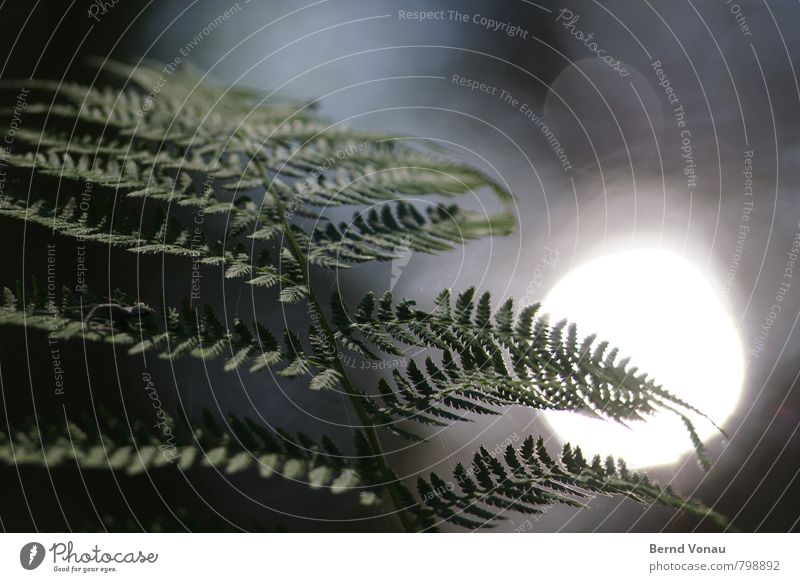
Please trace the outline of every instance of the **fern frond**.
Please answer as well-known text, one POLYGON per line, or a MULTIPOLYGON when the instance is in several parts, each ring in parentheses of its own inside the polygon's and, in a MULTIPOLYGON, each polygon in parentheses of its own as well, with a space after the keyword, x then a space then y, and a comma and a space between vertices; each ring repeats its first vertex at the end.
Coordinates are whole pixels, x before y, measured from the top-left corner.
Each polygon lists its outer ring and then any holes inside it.
POLYGON ((492 408, 518 404, 541 410, 562 410, 578 412, 622 423, 639 421, 658 412, 674 413, 684 420, 700 463, 707 464, 704 448, 688 415, 702 413, 631 367, 626 360, 616 361, 616 349, 606 354, 607 342, 598 342, 591 336, 578 348, 574 324, 564 336, 565 323, 550 325, 547 316, 538 314, 538 305, 524 307, 516 315, 510 299, 495 312, 493 324, 490 320, 491 302, 487 292, 476 303, 474 288, 457 296, 455 311, 451 305, 451 291, 445 290, 438 296, 435 310, 428 312, 416 309, 414 301, 405 300, 392 307, 392 296, 388 292, 381 298, 378 313, 374 313, 375 298, 371 293, 363 300, 357 315, 351 316, 343 304, 336 307, 340 312, 338 334, 352 342, 369 343, 382 351, 396 356, 401 346, 422 347, 439 353, 439 362, 428 356, 422 369, 409 360, 406 373, 393 372, 394 389, 379 389, 382 406, 372 406, 384 423, 392 419, 412 419, 428 424, 444 425, 463 416, 462 412, 493 413, 492 408))
POLYGON ((418 479, 419 508, 416 514, 421 523, 429 529, 434 529, 443 522, 472 529, 495 527, 499 521, 506 519, 507 511, 536 516, 555 504, 582 508, 595 496, 623 496, 644 505, 661 505, 683 511, 700 518, 708 519, 722 530, 729 524, 724 517, 701 504, 682 498, 668 486, 664 487, 652 482, 642 473, 630 472, 623 461, 609 457, 603 463, 598 455, 590 462, 584 459, 580 448, 566 444, 559 458, 555 459, 549 454, 542 438, 528 436, 518 449, 508 443, 501 455, 495 456, 482 446, 474 455, 471 466, 457 465, 448 481, 434 473, 418 479))
POLYGON ((208 412, 199 427, 192 429, 174 421, 165 414, 154 427, 137 420, 123 419, 102 410, 95 418, 85 416, 42 422, 29 421, 15 425, 6 433, 0 432, 0 463, 13 466, 36 465, 50 468, 75 462, 84 470, 111 470, 133 475, 166 468, 183 471, 210 466, 226 475, 255 469, 262 478, 278 475, 284 478, 305 483, 312 489, 325 489, 335 494, 363 489, 357 461, 348 460, 326 436, 318 443, 301 433, 295 437, 284 431, 260 425, 250 420, 228 417, 223 428, 208 412))
POLYGON ((77 338, 87 341, 110 343, 127 347, 130 354, 153 352, 163 359, 174 360, 185 356, 206 360, 225 359, 224 370, 248 369, 252 372, 269 370, 288 378, 308 377, 311 388, 316 390, 334 387, 337 377, 328 358, 319 357, 292 333, 285 331, 283 347, 267 328, 258 324, 250 326, 236 317, 230 326, 219 321, 213 309, 207 305, 200 309, 193 309, 186 303, 179 309, 163 305, 157 314, 141 302, 136 305, 139 315, 128 315, 123 308, 135 304, 122 294, 118 294, 115 303, 101 302, 89 294, 79 297, 65 287, 58 302, 44 305, 37 296, 29 296, 27 304, 23 306, 16 293, 6 287, 0 307, 0 325, 11 325, 46 331, 53 337, 66 340, 77 338))
MULTIPOLYGON (((132 68, 109 60, 103 66, 126 83, 121 87, 98 88, 44 81, 25 82, 28 87, 49 94, 40 108, 32 102, 26 112, 46 114, 48 120, 61 118, 74 122, 62 129, 57 125, 19 131, 17 145, 26 150, 6 157, 8 168, 125 192, 126 197, 184 206, 202 206, 208 212, 230 214, 230 238, 249 232, 256 241, 276 237, 282 233, 276 205, 284 206, 291 216, 320 219, 320 209, 347 204, 369 204, 392 202, 402 197, 453 196, 489 188, 505 206, 511 197, 500 185, 469 166, 418 151, 393 137, 329 124, 301 106, 295 113, 278 104, 258 102, 252 91, 214 86, 190 68, 168 72, 169 83, 162 83, 165 69, 152 64, 132 68), (215 179, 223 189, 267 188, 265 203, 259 206, 242 199, 217 200, 213 189, 197 184, 203 178, 215 179), (142 93, 158 87, 157 96, 142 93), (255 163, 244 163, 243 154, 252 158, 255 163)), ((386 259, 383 248, 392 244, 398 235, 411 237, 413 248, 428 252, 450 249, 453 243, 510 232, 514 220, 506 211, 491 217, 439 204, 424 225, 411 205, 403 204, 377 218, 370 218, 352 239, 320 228, 306 235, 314 247, 309 253, 323 268, 341 265, 330 257, 343 257, 342 263, 386 259)), ((146 244, 148 252, 175 251, 170 245, 146 244)), ((28 200, 27 186, 13 193, 19 203, 28 200)), ((14 82, 3 81, 0 87, 13 88, 14 82)))
MULTIPOLYGON (((551 460, 541 441, 526 440, 518 451, 509 446, 502 461, 481 449, 469 470, 458 466, 453 484, 434 474, 419 481, 420 504, 386 464, 376 430, 380 426, 412 441, 424 438, 402 427, 405 420, 436 428, 519 404, 539 410, 567 410, 621 423, 639 421, 663 410, 683 420, 701 463, 708 463, 690 417, 701 413, 642 374, 607 343, 590 336, 579 344, 576 326, 561 322, 553 324, 532 305, 517 310, 510 299, 494 310, 489 294, 440 292, 432 311, 418 310, 414 301, 368 295, 351 311, 334 295, 330 322, 312 285, 312 267, 334 270, 397 257, 400 252, 436 253, 451 250, 466 241, 513 232, 512 197, 502 185, 467 165, 428 152, 432 145, 329 123, 309 107, 241 88, 215 86, 196 70, 152 63, 132 67, 113 61, 97 62, 115 81, 106 87, 36 80, 0 81, 0 91, 23 86, 33 91, 13 152, 2 158, 8 173, 0 206, 0 215, 49 228, 57 234, 138 253, 174 255, 257 287, 276 287, 279 303, 305 303, 318 318, 303 337, 287 328, 273 334, 261 324, 219 320, 211 307, 150 308, 118 293, 110 303, 66 291, 55 303, 35 290, 24 295, 5 289, 0 324, 42 329, 55 337, 121 344, 132 353, 148 351, 168 359, 187 357, 224 360, 224 370, 268 371, 274 377, 306 379, 311 390, 342 389, 352 403, 362 429, 354 432, 356 456, 349 460, 326 438, 320 444, 231 418, 225 431, 209 418, 203 427, 174 433, 175 465, 182 470, 204 464, 231 473, 258 466, 263 476, 276 472, 336 491, 359 489, 362 503, 373 504, 386 492, 405 527, 434 528, 440 520, 478 528, 500 518, 506 509, 532 514, 548 503, 579 505, 594 494, 621 494, 644 503, 659 502, 716 519, 716 515, 628 472, 620 462, 586 464, 579 449, 565 448, 560 461, 551 460), (388 353, 404 363, 371 394, 354 385, 341 361, 342 347, 372 361, 388 353), (474 197, 484 190, 494 195, 486 214, 453 204, 455 197, 474 197), (367 206, 348 222, 332 221, 330 207, 367 206), (211 239, 198 216, 225 220, 225 233, 211 239), (420 357, 404 357, 412 349, 425 352, 420 357)), ((39 464, 77 461, 83 466, 137 472, 166 466, 158 434, 136 434, 111 420, 97 429, 81 422, 50 426, 43 437, 24 427, 0 445, 0 461, 39 464)))
MULTIPOLYGON (((226 278, 247 277, 250 284, 261 286, 270 286, 280 283, 292 285, 292 281, 280 275, 263 251, 250 255, 243 244, 233 244, 210 240, 202 223, 196 217, 183 220, 166 214, 160 207, 150 214, 119 206, 113 208, 114 200, 97 193, 96 198, 89 206, 81 195, 63 195, 56 201, 34 193, 29 196, 10 183, 6 194, 0 202, 0 215, 49 228, 52 232, 83 241, 107 244, 139 254, 164 254, 176 256, 192 257, 197 264, 209 266, 225 266, 226 278)), ((249 197, 241 196, 230 202, 221 202, 208 190, 202 196, 191 194, 191 179, 184 173, 179 178, 159 185, 155 182, 141 189, 128 191, 126 197, 130 199, 146 198, 187 208, 196 207, 206 216, 222 215, 227 217, 226 239, 233 239, 246 232, 253 231, 253 237, 263 240, 279 236, 283 229, 273 207, 264 204, 259 209, 249 197), (263 235, 269 230, 270 236, 263 235)))
POLYGON ((376 260, 382 261, 391 260, 408 251, 431 253, 451 250, 464 242, 490 236, 500 236, 510 234, 515 223, 511 214, 502 213, 492 216, 477 212, 466 211, 454 205, 429 207, 427 218, 412 205, 401 201, 394 205, 385 204, 381 210, 374 208, 365 215, 355 214, 350 224, 342 223, 337 227, 330 223, 325 226, 317 226, 310 238, 303 237, 302 242, 306 245, 308 258, 312 263, 324 266, 333 264, 339 267, 346 267, 348 263, 361 263, 376 260))

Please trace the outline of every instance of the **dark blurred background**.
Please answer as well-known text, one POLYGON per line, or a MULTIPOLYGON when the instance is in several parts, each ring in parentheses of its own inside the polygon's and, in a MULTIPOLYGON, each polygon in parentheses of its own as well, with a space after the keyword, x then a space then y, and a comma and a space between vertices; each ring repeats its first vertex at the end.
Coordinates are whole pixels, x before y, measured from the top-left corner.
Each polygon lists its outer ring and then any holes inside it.
MULTIPOLYGON (((412 295, 428 306, 441 288, 477 286, 496 295, 539 299, 572 266, 614 250, 652 246, 678 252, 696 264, 719 291, 738 327, 745 354, 749 354, 781 279, 800 218, 798 146, 800 94, 794 60, 800 54, 799 7, 792 2, 640 2, 416 1, 196 1, 120 2, 70 2, 0 3, 0 79, 39 77, 92 81, 97 71, 85 63, 88 56, 169 62, 180 54, 216 81, 279 91, 302 100, 319 99, 320 113, 355 126, 438 140, 452 152, 503 181, 516 196, 521 226, 514 237, 477 242, 444 256, 413 256, 393 289, 396 295, 412 295), (658 59, 668 73, 690 126, 699 186, 687 192, 678 131, 651 64, 658 59), (567 155, 560 160, 543 134, 509 104, 494 96, 452 84, 454 74, 504 89, 543 117, 567 155), (732 283, 725 281, 738 236, 742 203, 744 151, 754 151, 754 210, 749 235, 732 283), (453 10, 519 26, 516 36, 455 19, 414 22, 400 17, 400 11, 453 10), (578 29, 593 32, 598 45, 625 64, 625 77, 598 59, 558 21, 561 9, 580 16, 578 29), (560 249, 560 262, 543 275, 541 291, 526 297, 534 268, 547 247, 560 249), (197 40, 204 27, 235 6, 232 16, 197 40)), ((279 480, 265 482, 248 473, 231 479, 205 471, 123 478, 59 469, 44 477, 41 471, 3 467, 0 519, 5 530, 104 529, 96 514, 136 520, 159 516, 194 529, 280 529, 307 531, 384 531, 394 524, 376 511, 359 508, 354 497, 331 498, 279 480), (176 507, 188 508, 189 515, 172 516, 176 507)), ((724 427, 733 437, 708 443, 715 468, 706 475, 692 461, 649 471, 735 519, 741 531, 797 530, 800 463, 797 324, 800 290, 792 288, 760 357, 749 362, 740 406, 724 427)), ((182 362, 161 365, 156 378, 162 398, 196 417, 202 409, 258 417, 312 434, 348 435, 348 408, 338 395, 313 393, 288 383, 278 388, 265 377, 226 375, 219 365, 182 362)), ((92 402, 125 407, 131 415, 148 408, 136 361, 104 346, 64 344, 68 414, 92 410, 92 402)), ((52 414, 63 416, 62 401, 53 398, 45 334, 1 327, 0 354, 4 418, 52 414)), ((414 472, 435 464, 444 473, 479 443, 501 443, 511 436, 549 430, 530 411, 512 410, 499 419, 451 428, 424 449, 386 439, 391 464, 413 484, 414 472)), ((533 523, 532 531, 685 531, 697 524, 668 510, 599 498, 589 512, 555 508, 533 523)), ((183 263, 94 249, 88 281, 98 289, 135 288, 179 296, 188 292, 189 275, 183 263)), ((4 219, 0 234, 3 286, 45 271, 47 232, 4 219)), ((231 315, 269 317, 272 298, 211 281, 207 298, 231 315)), ((390 264, 355 268, 342 283, 348 297, 391 285, 390 264)), ((74 256, 70 241, 59 240, 59 255, 74 256)), ((685 349, 693 350, 690 328, 685 349)), ((502 528, 516 530, 521 519, 502 528)))

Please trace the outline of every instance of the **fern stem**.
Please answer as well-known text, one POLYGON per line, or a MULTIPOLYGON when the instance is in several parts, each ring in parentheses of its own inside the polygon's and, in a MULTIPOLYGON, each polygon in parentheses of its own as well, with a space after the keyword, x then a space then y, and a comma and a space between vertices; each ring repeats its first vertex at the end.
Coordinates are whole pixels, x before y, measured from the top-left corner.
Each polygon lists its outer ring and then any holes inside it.
MULTIPOLYGON (((397 483, 397 478, 386 462, 380 441, 372 421, 360 400, 361 396, 350 379, 340 359, 336 356, 334 365, 341 378, 342 385, 358 417, 371 451, 375 458, 379 467, 392 503, 396 511, 404 531, 409 532, 417 531, 404 508, 404 504, 397 483)), ((288 246, 295 258, 303 267, 302 271, 305 285, 308 290, 308 299, 317 313, 319 323, 331 345, 338 346, 335 335, 323 311, 318 298, 312 288, 309 273, 309 262, 297 241, 286 217, 284 204, 280 197, 276 196, 276 205, 288 246)), ((264 188, 269 191, 270 178, 265 168, 253 152, 247 156, 260 174, 264 188)))

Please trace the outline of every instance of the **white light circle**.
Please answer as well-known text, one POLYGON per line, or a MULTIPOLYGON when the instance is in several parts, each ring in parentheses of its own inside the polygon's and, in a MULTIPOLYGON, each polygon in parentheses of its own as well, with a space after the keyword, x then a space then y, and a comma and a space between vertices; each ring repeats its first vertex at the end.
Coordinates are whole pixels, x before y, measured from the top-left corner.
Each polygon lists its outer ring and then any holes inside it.
MULTIPOLYGON (((620 349, 620 357, 630 356, 632 364, 671 392, 705 413, 721 426, 734 410, 742 392, 744 363, 740 341, 735 327, 711 285, 697 268, 676 253, 659 250, 631 250, 594 260, 571 271, 553 287, 543 302, 542 312, 550 314, 552 323, 565 318, 577 324, 579 338, 595 333, 620 349)), ((561 439, 580 446, 587 458, 600 454, 624 458, 631 468, 675 463, 693 449, 684 425, 675 414, 661 413, 647 418, 646 422, 627 423, 630 427, 569 412, 547 412, 544 417, 561 439)), ((699 417, 695 423, 700 438, 705 442, 720 433, 708 422, 699 417)))

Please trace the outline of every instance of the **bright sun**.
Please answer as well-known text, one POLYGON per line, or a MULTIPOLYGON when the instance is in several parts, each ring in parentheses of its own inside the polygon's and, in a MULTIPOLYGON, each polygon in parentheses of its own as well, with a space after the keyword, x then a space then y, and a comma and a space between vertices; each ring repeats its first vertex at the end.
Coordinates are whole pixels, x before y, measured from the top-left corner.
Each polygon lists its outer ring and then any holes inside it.
MULTIPOLYGON (((559 281, 543 302, 543 311, 550 314, 553 322, 566 318, 576 323, 580 337, 595 333, 620 348, 620 355, 631 357, 631 362, 674 394, 704 412, 720 426, 733 411, 742 392, 743 358, 737 330, 710 284, 692 264, 677 254, 659 250, 637 250, 622 252, 598 259, 576 268, 559 281)), ((565 412, 547 412, 546 420, 564 440, 580 445, 586 456, 613 454, 624 458, 630 467, 650 466, 675 462, 692 449, 686 430, 679 418, 671 414, 662 414, 649 418, 646 423, 631 423, 630 427, 565 412)), ((700 438, 705 441, 720 433, 709 423, 699 419, 696 424, 700 438)))

